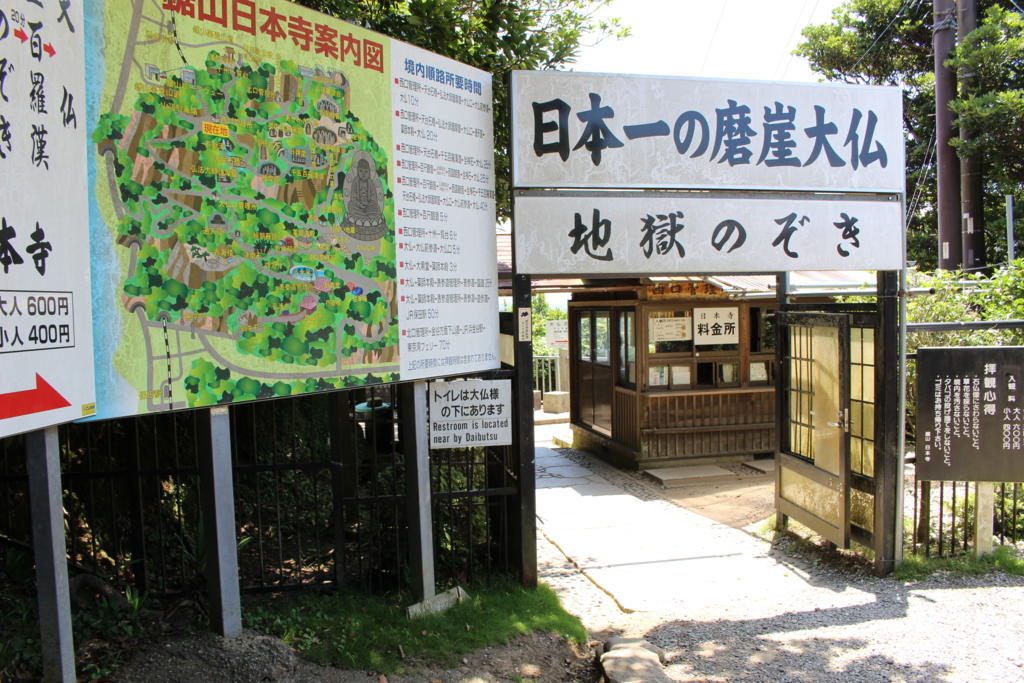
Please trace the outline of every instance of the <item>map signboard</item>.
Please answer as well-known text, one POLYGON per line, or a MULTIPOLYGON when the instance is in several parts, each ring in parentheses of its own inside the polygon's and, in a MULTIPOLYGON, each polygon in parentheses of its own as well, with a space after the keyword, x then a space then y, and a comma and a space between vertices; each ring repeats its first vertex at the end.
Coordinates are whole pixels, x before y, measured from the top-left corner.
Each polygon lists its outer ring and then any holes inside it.
POLYGON ((600 74, 547 71, 517 71, 512 73, 513 131, 513 184, 518 187, 578 188, 672 188, 821 190, 901 193, 905 192, 902 95, 899 87, 810 84, 600 74))
POLYGON ((93 260, 96 265, 97 400, 103 417, 292 395, 364 384, 473 372, 498 366, 491 79, 483 72, 283 0, 120 1, 88 2, 89 21, 103 42, 88 49, 91 148, 89 167, 93 260))
POLYGON ((947 348, 919 348, 917 354, 917 442, 916 477, 921 480, 988 481, 1024 481, 1024 347, 953 347, 947 348))
POLYGON ((0 9, 0 167, 4 180, 0 187, 0 437, 67 422, 94 412, 90 279, 86 190, 81 178, 85 163, 86 134, 82 3, 26 3, 0 9))

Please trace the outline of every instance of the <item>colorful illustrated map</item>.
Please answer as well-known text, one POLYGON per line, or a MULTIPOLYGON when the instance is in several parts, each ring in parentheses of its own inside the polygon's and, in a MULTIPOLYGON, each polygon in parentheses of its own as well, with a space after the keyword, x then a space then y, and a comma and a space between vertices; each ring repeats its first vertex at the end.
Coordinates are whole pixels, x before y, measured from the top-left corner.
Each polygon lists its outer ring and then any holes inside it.
POLYGON ((107 25, 106 64, 96 64, 89 78, 103 78, 92 128, 95 206, 116 264, 93 290, 104 303, 94 325, 111 348, 108 360, 97 360, 101 413, 138 413, 268 398, 398 379, 398 310, 396 289, 395 210, 390 174, 391 122, 387 38, 284 2, 137 2, 99 2, 89 10, 107 25), (127 383, 138 402, 133 411, 125 397, 127 383), (109 25, 125 26, 122 35, 109 25))

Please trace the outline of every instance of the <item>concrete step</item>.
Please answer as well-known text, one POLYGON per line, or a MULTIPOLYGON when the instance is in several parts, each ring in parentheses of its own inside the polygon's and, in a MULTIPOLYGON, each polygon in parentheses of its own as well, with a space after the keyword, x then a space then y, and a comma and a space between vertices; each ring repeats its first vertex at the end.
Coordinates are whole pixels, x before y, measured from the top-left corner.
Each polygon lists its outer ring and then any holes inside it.
POLYGON ((724 468, 713 465, 692 465, 675 467, 648 469, 643 470, 644 474, 651 477, 665 488, 674 488, 695 485, 711 484, 738 480, 739 478, 736 474, 724 468))
POLYGON ((758 459, 744 462, 743 465, 750 468, 766 474, 773 474, 776 470, 776 463, 774 459, 758 459))

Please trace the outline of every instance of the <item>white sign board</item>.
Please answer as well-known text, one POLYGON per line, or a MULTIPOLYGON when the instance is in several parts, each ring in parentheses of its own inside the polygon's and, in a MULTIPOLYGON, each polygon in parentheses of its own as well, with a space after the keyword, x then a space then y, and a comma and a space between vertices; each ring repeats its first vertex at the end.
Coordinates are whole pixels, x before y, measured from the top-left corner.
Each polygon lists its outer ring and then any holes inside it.
POLYGON ((850 198, 724 198, 695 193, 661 194, 649 197, 625 193, 621 196, 523 196, 515 198, 517 271, 534 275, 620 275, 698 273, 741 273, 804 270, 897 270, 903 263, 902 210, 900 202, 850 198))
POLYGON ((391 67, 397 86, 391 91, 394 111, 396 242, 399 320, 404 328, 400 340, 401 380, 418 379, 490 369, 500 366, 498 319, 493 148, 492 82, 490 74, 398 41, 391 41, 391 67), (461 83, 472 78, 480 87, 456 90, 438 85, 451 81, 461 83))
POLYGON ((688 341, 692 338, 691 331, 691 317, 681 317, 649 318, 648 342, 652 343, 674 341, 688 341))
POLYGON ((85 180, 87 123, 85 113, 83 3, 27 2, 0 13, 4 38, 0 38, 0 167, 4 180, 0 187, 0 438, 61 423, 95 413, 91 312, 89 231, 85 180))
POLYGON ((694 342, 696 346, 701 346, 723 344, 737 344, 739 340, 738 333, 738 314, 739 310, 736 306, 726 308, 694 308, 694 319, 695 333, 694 342))
POLYGON ((556 346, 568 346, 568 320, 547 320, 545 324, 546 339, 549 344, 556 346))
POLYGON ((516 71, 512 73, 513 183, 518 187, 601 188, 743 188, 889 192, 905 192, 902 96, 898 87, 712 80, 545 71, 516 71))
POLYGON ((430 448, 434 449, 508 445, 512 443, 511 429, 512 421, 511 380, 458 380, 431 382, 429 386, 430 448))

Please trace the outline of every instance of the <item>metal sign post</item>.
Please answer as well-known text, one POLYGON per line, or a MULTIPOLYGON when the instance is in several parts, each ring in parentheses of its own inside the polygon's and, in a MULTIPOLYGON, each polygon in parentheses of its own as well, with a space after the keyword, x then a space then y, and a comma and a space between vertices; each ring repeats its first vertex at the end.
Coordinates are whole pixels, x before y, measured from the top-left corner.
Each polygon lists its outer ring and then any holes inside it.
POLYGON ((58 434, 56 426, 26 434, 26 464, 29 480, 34 555, 36 566, 36 584, 44 678, 48 681, 75 681, 74 653, 65 539, 58 434))

